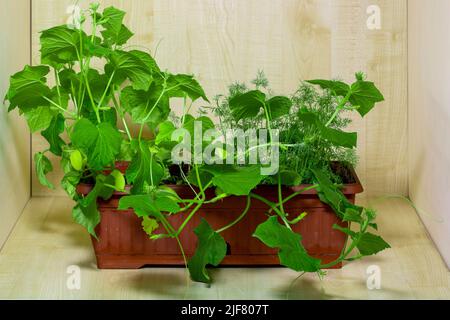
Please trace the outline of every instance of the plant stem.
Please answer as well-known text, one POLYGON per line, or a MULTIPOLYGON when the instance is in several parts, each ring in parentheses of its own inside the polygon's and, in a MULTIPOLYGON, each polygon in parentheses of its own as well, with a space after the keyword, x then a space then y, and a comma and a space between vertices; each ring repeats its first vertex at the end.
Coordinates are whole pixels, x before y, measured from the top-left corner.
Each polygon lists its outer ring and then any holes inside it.
POLYGON ((119 115, 124 126, 125 130, 130 142, 132 141, 132 137, 129 130, 128 126, 126 122, 124 114, 122 111, 121 106, 119 106, 119 103, 118 103, 114 93, 113 92, 112 97, 113 103, 119 115))
POLYGON ((56 84, 57 91, 59 100, 59 105, 62 106, 61 94, 60 89, 60 85, 59 76, 57 71, 54 67, 54 73, 56 84))
MULTIPOLYGON (((89 71, 89 66, 90 60, 88 60, 87 65, 87 70, 86 72, 85 66, 83 62, 83 46, 82 31, 80 27, 79 37, 80 41, 80 51, 76 50, 80 65, 80 72, 82 76, 82 79, 84 79, 86 87, 94 112, 95 112, 98 123, 101 123, 100 114, 99 116, 99 111, 96 106, 90 87, 89 82, 87 75, 87 71, 89 71)), ((80 84, 82 80, 80 78, 80 84)))
POLYGON ((76 115, 67 110, 63 108, 59 105, 50 99, 44 96, 43 97, 44 99, 50 103, 55 107, 64 112, 68 114, 72 117, 76 117, 76 115))
POLYGON ((217 233, 221 233, 237 224, 238 223, 245 217, 248 212, 250 208, 251 202, 251 198, 249 195, 247 198, 247 202, 246 206, 244 210, 239 216, 238 218, 229 224, 222 228, 216 231, 217 233))
POLYGON ((189 273, 187 269, 188 267, 188 263, 186 255, 182 244, 178 236, 175 237, 175 238, 180 249, 181 255, 182 253, 183 260, 185 265, 186 283, 187 288, 189 288, 190 281, 189 274, 189 273))
POLYGON ((227 197, 228 197, 228 194, 222 194, 212 199, 207 201, 203 201, 203 202, 200 200, 182 199, 181 201, 182 203, 186 203, 197 204, 201 202, 204 204, 209 204, 214 203, 227 197))
POLYGON ((282 214, 285 216, 286 216, 286 213, 284 209, 283 200, 281 184, 281 176, 279 172, 278 174, 278 181, 277 185, 278 193, 278 205, 282 214))
MULTIPOLYGON (((301 190, 290 195, 282 200, 282 202, 283 204, 287 202, 301 194, 307 191, 315 189, 319 187, 319 185, 317 184, 305 188, 301 190)), ((276 205, 277 207, 280 205, 276 205)), ((269 211, 270 212, 273 210, 269 211)))
POLYGON ((110 77, 105 90, 103 94, 97 107, 98 110, 102 105, 108 91, 111 85, 113 78, 115 74, 115 71, 113 71, 110 77))
POLYGON ((197 180, 200 191, 201 195, 202 193, 203 198, 205 198, 205 194, 202 183, 200 177, 199 171, 198 169, 198 165, 194 164, 194 167, 197 180))
POLYGON ((352 94, 352 92, 351 88, 350 88, 346 96, 344 97, 336 108, 336 109, 332 116, 326 124, 326 125, 324 126, 329 127, 335 119, 339 113, 345 106, 349 100, 352 94))
POLYGON ((102 123, 101 122, 99 111, 98 108, 97 108, 94 100, 93 95, 91 91, 88 78, 86 73, 84 73, 84 77, 86 84, 86 88, 92 105, 94 112, 95 112, 98 123, 102 123))
POLYGON ((346 260, 347 256, 356 248, 360 241, 362 236, 366 231, 368 226, 368 222, 366 219, 362 225, 360 229, 360 231, 357 237, 352 242, 349 248, 347 250, 344 246, 344 248, 340 256, 336 260, 324 265, 321 265, 320 269, 325 269, 330 268, 343 261, 346 260))
POLYGON ((268 200, 263 197, 253 193, 251 193, 250 196, 251 197, 256 199, 264 203, 273 209, 280 217, 288 229, 292 230, 292 229, 285 215, 279 210, 278 209, 274 203, 268 200))
POLYGON ((271 126, 270 121, 270 117, 268 109, 266 104, 264 101, 263 105, 264 103, 263 109, 264 107, 265 116, 266 120, 266 124, 267 128, 269 131, 270 142, 272 143, 273 141, 271 126))
POLYGON ((179 228, 175 234, 175 236, 178 236, 183 230, 187 224, 192 218, 198 210, 202 207, 203 203, 204 202, 201 202, 193 209, 189 215, 182 224, 179 228))
POLYGON ((170 87, 167 91, 166 89, 166 81, 165 79, 163 86, 163 88, 160 95, 149 112, 144 119, 142 124, 141 125, 139 135, 139 140, 140 142, 143 132, 144 126, 148 119, 151 115, 166 92, 172 89, 170 87))

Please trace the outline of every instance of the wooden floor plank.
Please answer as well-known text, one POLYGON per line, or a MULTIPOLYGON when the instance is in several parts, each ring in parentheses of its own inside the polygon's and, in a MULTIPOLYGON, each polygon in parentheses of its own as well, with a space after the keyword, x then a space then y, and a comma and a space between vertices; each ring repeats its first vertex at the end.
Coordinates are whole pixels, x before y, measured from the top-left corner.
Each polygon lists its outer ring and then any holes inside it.
POLYGON ((65 198, 54 197, 50 198, 32 198, 0 254, 0 298, 9 299, 175 299, 194 299, 450 299, 450 274, 430 239, 413 208, 405 201, 398 199, 372 199, 368 201, 378 210, 380 231, 393 248, 379 255, 346 265, 342 270, 331 270, 322 281, 314 274, 308 274, 295 281, 298 273, 282 268, 227 268, 211 270, 215 281, 211 287, 191 282, 186 287, 186 275, 183 268, 154 268, 139 270, 97 270, 89 237, 82 228, 72 222, 70 214, 72 203, 65 198), (381 290, 368 290, 366 268, 376 264, 381 269, 382 285, 381 290), (79 266, 81 271, 81 290, 68 290, 66 283, 68 278, 67 267, 72 265, 79 266))

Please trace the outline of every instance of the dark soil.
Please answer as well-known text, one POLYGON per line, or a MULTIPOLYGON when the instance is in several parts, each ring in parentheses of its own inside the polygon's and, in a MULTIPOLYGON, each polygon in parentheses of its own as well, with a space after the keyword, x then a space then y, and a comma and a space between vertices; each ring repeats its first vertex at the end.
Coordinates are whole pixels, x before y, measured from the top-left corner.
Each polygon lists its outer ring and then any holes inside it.
POLYGON ((347 165, 338 162, 334 162, 330 165, 334 174, 335 174, 341 178, 343 184, 351 184, 356 183, 355 179, 352 172, 348 167, 347 165))
MULTIPOLYGON (((343 184, 351 184, 356 182, 351 169, 347 165, 337 162, 331 162, 330 166, 333 173, 340 178, 343 184)), ((190 169, 190 165, 183 165, 180 169, 180 166, 176 165, 169 166, 170 178, 162 182, 168 184, 176 184, 183 180, 181 172, 181 169, 186 177, 189 173, 190 169)), ((93 184, 95 183, 94 178, 90 177, 82 179, 82 183, 93 184)))

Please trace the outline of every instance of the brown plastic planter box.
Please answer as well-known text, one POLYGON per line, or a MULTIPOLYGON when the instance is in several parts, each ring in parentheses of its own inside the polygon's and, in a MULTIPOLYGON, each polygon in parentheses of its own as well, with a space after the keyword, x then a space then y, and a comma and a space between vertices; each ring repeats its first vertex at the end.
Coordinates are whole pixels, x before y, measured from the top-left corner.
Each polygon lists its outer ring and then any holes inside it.
MULTIPOLYGON (((101 222, 96 229, 99 240, 92 239, 97 261, 98 269, 135 269, 147 266, 180 266, 185 264, 175 239, 167 239, 151 240, 141 228, 141 219, 136 216, 133 210, 121 211, 117 210, 119 200, 125 194, 116 192, 108 201, 98 200, 101 222)), ((347 223, 342 222, 331 209, 320 201, 315 190, 311 190, 289 201, 285 206, 285 211, 289 213, 294 217, 303 212, 308 212, 306 218, 292 228, 303 236, 302 243, 310 254, 322 260, 324 264, 331 262, 339 256, 345 244, 346 237, 343 233, 332 228, 335 223, 345 227, 347 223)), ((235 226, 221 233, 228 245, 228 253, 221 265, 240 266, 277 266, 279 262, 276 250, 269 248, 252 236, 257 226, 266 220, 268 208, 265 204, 253 198, 250 210, 244 219, 235 226)), ((179 237, 188 256, 193 255, 196 247, 197 238, 193 231, 200 222, 200 218, 205 218, 214 229, 218 229, 226 225, 238 217, 245 207, 246 203, 246 197, 230 197, 213 204, 204 205, 187 225, 179 237)), ((354 203, 356 194, 361 193, 363 189, 354 171, 352 171, 356 183, 345 185, 343 192, 350 201, 354 203)), ((272 201, 276 201, 277 195, 277 186, 259 186, 254 192, 272 201)), ((171 186, 182 198, 192 198, 192 192, 188 186, 176 186, 171 186)), ((171 216, 169 220, 175 228, 180 226, 184 218, 190 212, 185 212, 181 214, 171 216)), ((306 185, 282 189, 284 196, 303 189, 306 185)), ((87 194, 93 187, 89 185, 78 185, 79 194, 87 194)), ((214 191, 208 190, 212 197, 214 191)), ((164 232, 162 228, 156 232, 164 232)))

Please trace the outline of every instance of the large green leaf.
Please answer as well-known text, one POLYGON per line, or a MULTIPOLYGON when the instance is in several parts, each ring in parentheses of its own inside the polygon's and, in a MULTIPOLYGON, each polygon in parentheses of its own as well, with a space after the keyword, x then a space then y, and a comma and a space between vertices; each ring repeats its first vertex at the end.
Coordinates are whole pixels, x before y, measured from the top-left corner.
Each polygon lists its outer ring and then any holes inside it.
POLYGON ((199 179, 202 185, 202 186, 206 186, 212 179, 214 176, 213 174, 207 171, 200 169, 199 172, 199 176, 197 179, 197 175, 195 171, 196 170, 191 170, 188 175, 187 178, 188 181, 193 185, 199 187, 199 179))
POLYGON ((112 6, 105 8, 102 14, 102 18, 100 23, 103 27, 105 30, 101 33, 105 36, 106 35, 116 36, 119 34, 126 12, 123 11, 116 8, 112 6))
POLYGON ((350 86, 343 82, 334 80, 308 80, 310 81, 305 81, 307 82, 314 85, 319 85, 321 88, 330 90, 331 91, 336 95, 345 97, 350 89, 350 86))
POLYGON ((178 213, 181 209, 177 202, 172 198, 171 197, 161 196, 157 196, 159 197, 155 197, 155 204, 158 209, 162 212, 172 213, 170 214, 178 213))
POLYGON ((192 139, 194 139, 195 131, 195 126, 196 122, 202 126, 202 133, 204 134, 207 130, 216 128, 213 122, 209 117, 205 116, 202 116, 197 118, 191 117, 186 117, 183 126, 184 130, 185 128, 189 133, 192 139))
POLYGON ((65 25, 62 25, 43 31, 40 36, 41 50, 40 48, 41 56, 41 63, 55 67, 58 69, 64 64, 71 62, 78 61, 77 51, 81 50, 80 41, 85 42, 87 37, 83 31, 72 29, 65 25))
POLYGON ((104 29, 101 32, 106 46, 110 47, 115 44, 120 46, 126 43, 134 34, 123 24, 123 20, 126 13, 123 11, 113 7, 105 8, 101 17, 100 23, 104 29))
POLYGON ((146 123, 154 127, 166 120, 170 113, 170 109, 168 97, 162 92, 163 88, 153 83, 148 91, 136 90, 130 86, 123 89, 120 96, 121 102, 126 111, 131 114, 132 118, 135 123, 146 123))
POLYGON ((193 101, 194 101, 200 98, 204 100, 209 102, 203 89, 198 82, 192 75, 179 74, 177 75, 170 75, 168 79, 168 84, 169 94, 173 97, 182 97, 187 96, 193 101))
POLYGON ((166 121, 162 123, 161 123, 158 128, 158 133, 155 139, 156 146, 163 143, 166 142, 171 142, 171 138, 172 134, 176 129, 175 125, 170 121, 166 121))
POLYGON ((350 86, 340 81, 322 80, 312 80, 307 82, 315 85, 319 85, 321 88, 330 90, 337 96, 347 97, 349 102, 354 106, 359 108, 356 110, 364 117, 374 106, 378 102, 384 101, 384 98, 380 91, 376 87, 373 82, 364 81, 357 73, 357 81, 350 86))
POLYGON ((20 112, 26 112, 38 106, 45 106, 49 104, 44 98, 45 96, 49 97, 52 94, 50 89, 46 84, 46 77, 50 71, 47 66, 26 66, 23 70, 10 77, 10 86, 5 98, 10 102, 9 112, 19 106, 20 112))
MULTIPOLYGON (((100 74, 97 70, 93 69, 89 69, 87 73, 87 77, 89 82, 90 91, 91 91, 94 101, 98 103, 103 96, 106 90, 108 85, 109 79, 108 75, 104 74, 100 74)), ((103 101, 103 105, 101 106, 106 106, 109 100, 109 93, 111 92, 107 92, 106 97, 103 101)), ((90 102, 88 94, 85 98, 85 100, 90 102)), ((109 87, 109 91, 112 89, 109 87)))
POLYGON ((207 272, 206 267, 209 264, 215 266, 219 265, 226 255, 227 249, 226 243, 222 236, 215 232, 207 222, 203 218, 201 223, 194 231, 198 238, 197 248, 194 255, 189 261, 188 266, 192 280, 206 283, 210 283, 211 279, 207 272))
POLYGON ((64 140, 62 140, 60 136, 64 131, 64 127, 65 119, 62 114, 57 114, 52 120, 49 127, 45 130, 41 132, 42 136, 47 140, 50 146, 50 151, 57 156, 61 156, 62 152, 62 148, 65 144, 64 140))
POLYGON ((32 133, 33 133, 47 129, 50 125, 56 113, 56 112, 47 106, 42 106, 44 107, 39 107, 32 109, 25 113, 25 117, 27 121, 29 127, 32 133))
POLYGON ((84 227, 92 236, 96 237, 95 228, 100 222, 100 215, 98 211, 96 202, 91 202, 86 206, 78 204, 73 208, 72 213, 72 217, 74 221, 84 227))
POLYGON ((282 96, 275 96, 267 101, 266 103, 266 107, 267 107, 270 119, 276 119, 285 115, 289 113, 293 103, 292 102, 289 98, 282 96))
POLYGON ((278 180, 280 177, 280 181, 282 185, 287 186, 296 186, 300 185, 302 181, 302 177, 299 174, 299 173, 293 170, 287 170, 283 169, 285 170, 280 170, 279 173, 271 177, 271 183, 276 184, 278 184, 278 180))
POLYGON ((276 216, 272 216, 265 222, 258 226, 253 236, 257 238, 271 248, 279 248, 278 254, 281 264, 294 270, 300 272, 300 271, 309 272, 316 272, 320 270, 321 260, 311 257, 306 251, 301 242, 302 239, 300 235, 280 224, 276 216))
MULTIPOLYGON (((89 83, 90 91, 95 102, 99 103, 103 95, 106 90, 109 80, 108 76, 104 74, 100 74, 97 69, 90 69, 85 71, 87 79, 89 83)), ((69 92, 73 89, 78 90, 80 83, 80 77, 82 77, 81 73, 76 73, 72 70, 68 69, 65 69, 58 73, 61 86, 63 87, 65 91, 69 92)), ((84 100, 83 113, 93 112, 91 105, 90 97, 86 89, 84 100)), ((109 88, 103 101, 103 105, 101 106, 106 106, 110 98, 111 88, 109 88)))
POLYGON ((273 120, 288 114, 292 106, 292 102, 289 98, 282 96, 276 96, 266 101, 266 95, 262 92, 258 90, 254 90, 242 94, 238 94, 232 97, 229 101, 229 105, 232 114, 235 120, 238 121, 242 119, 251 118, 256 117, 263 109, 267 114, 269 119, 273 120))
POLYGON ((261 170, 260 166, 254 165, 240 167, 228 165, 215 165, 211 166, 203 166, 200 170, 211 173, 213 176, 212 180, 213 184, 221 189, 225 194, 241 196, 247 195, 265 178, 261 174, 261 170))
POLYGON ((96 237, 95 228, 99 223, 101 218, 97 208, 97 200, 99 197, 105 200, 109 199, 112 195, 115 190, 108 185, 114 185, 114 177, 110 176, 98 175, 96 178, 96 182, 94 187, 90 193, 85 197, 79 199, 77 204, 74 208, 72 212, 72 216, 74 221, 86 228, 87 230, 92 236, 96 237))
POLYGON ((114 176, 110 175, 106 176, 102 174, 101 174, 96 177, 96 183, 94 188, 85 199, 85 203, 89 203, 93 201, 96 201, 99 197, 103 199, 103 200, 107 200, 113 195, 114 191, 115 191, 113 187, 115 183, 115 179, 114 176))
POLYGON ((36 174, 41 184, 51 189, 54 189, 54 185, 49 181, 48 180, 46 176, 49 172, 53 171, 53 167, 49 159, 42 153, 36 153, 34 157, 36 174))
POLYGON ((122 138, 119 132, 109 123, 102 123, 95 125, 87 119, 80 119, 75 125, 71 137, 72 142, 75 147, 83 151, 87 157, 89 166, 93 169, 98 170, 104 169, 107 166, 112 164, 120 150, 122 138))
POLYGON ((149 88, 152 82, 154 70, 150 69, 147 61, 142 59, 142 56, 133 51, 127 52, 128 51, 115 50, 109 57, 109 63, 105 67, 105 71, 108 76, 112 76, 113 71, 114 73, 113 81, 116 85, 120 85, 127 79, 129 79, 134 89, 147 91, 149 88))
POLYGON ((144 192, 146 186, 158 186, 160 182, 164 175, 164 171, 162 167, 156 160, 153 154, 151 153, 149 144, 145 141, 141 141, 138 146, 138 151, 129 166, 126 172, 126 176, 129 183, 133 184, 132 193, 137 194, 144 192))
POLYGON ((152 238, 154 235, 154 231, 158 229, 159 228, 159 224, 157 220, 153 218, 147 217, 149 216, 145 216, 142 218, 142 222, 141 224, 143 229, 150 238, 152 238))
POLYGON ((70 197, 72 199, 76 199, 77 195, 76 188, 80 181, 82 176, 82 172, 73 171, 69 171, 71 172, 66 173, 61 181, 61 186, 66 192, 70 197))
POLYGON ((352 94, 349 100, 353 106, 360 106, 357 110, 362 116, 364 116, 371 111, 375 104, 375 103, 379 102, 384 101, 384 98, 380 91, 377 89, 373 82, 361 81, 356 81, 351 87, 352 94))
POLYGON ((152 216, 160 220, 161 216, 161 212, 156 205, 149 195, 133 195, 129 196, 125 196, 120 199, 118 209, 121 210, 127 210, 131 208, 134 210, 136 215, 140 217, 152 216))
POLYGON ((243 119, 256 117, 264 106, 266 98, 265 94, 258 90, 254 90, 246 93, 237 95, 230 99, 229 104, 232 114, 236 121, 243 119))
POLYGON ((133 55, 143 62, 147 69, 148 70, 152 72, 154 77, 158 76, 159 78, 157 79, 161 80, 162 79, 161 75, 161 71, 155 60, 149 53, 139 50, 132 50, 128 52, 133 55))
POLYGON ((348 218, 348 214, 350 213, 353 215, 353 219, 356 219, 355 215, 361 216, 363 209, 362 207, 352 204, 332 181, 328 177, 326 173, 321 170, 317 170, 313 169, 315 170, 311 170, 315 178, 319 185, 317 189, 319 197, 321 201, 329 205, 334 211, 341 219, 348 218))
POLYGON ((154 194, 150 195, 149 194, 145 195, 133 195, 122 197, 119 203, 119 210, 126 210, 130 208, 134 209, 137 216, 140 217, 151 216, 155 217, 159 221, 161 220, 162 214, 161 212, 176 213, 180 211, 180 208, 175 200, 171 197, 164 195, 160 194, 155 196, 154 194))
POLYGON ((356 147, 357 143, 357 133, 354 132, 350 133, 346 132, 336 129, 330 128, 324 125, 319 119, 316 114, 309 112, 300 112, 298 115, 299 120, 300 120, 305 124, 314 126, 320 133, 322 138, 328 141, 337 146, 340 146, 348 148, 352 148, 356 147))
POLYGON ((81 75, 73 70, 71 69, 62 69, 58 74, 59 79, 61 87, 68 92, 71 92, 72 86, 75 90, 75 88, 79 88, 80 79, 81 75))
POLYGON ((379 252, 386 249, 390 248, 390 245, 384 240, 379 236, 375 235, 371 233, 364 233, 361 237, 360 241, 358 242, 357 247, 360 253, 361 254, 365 256, 377 254, 379 252))

